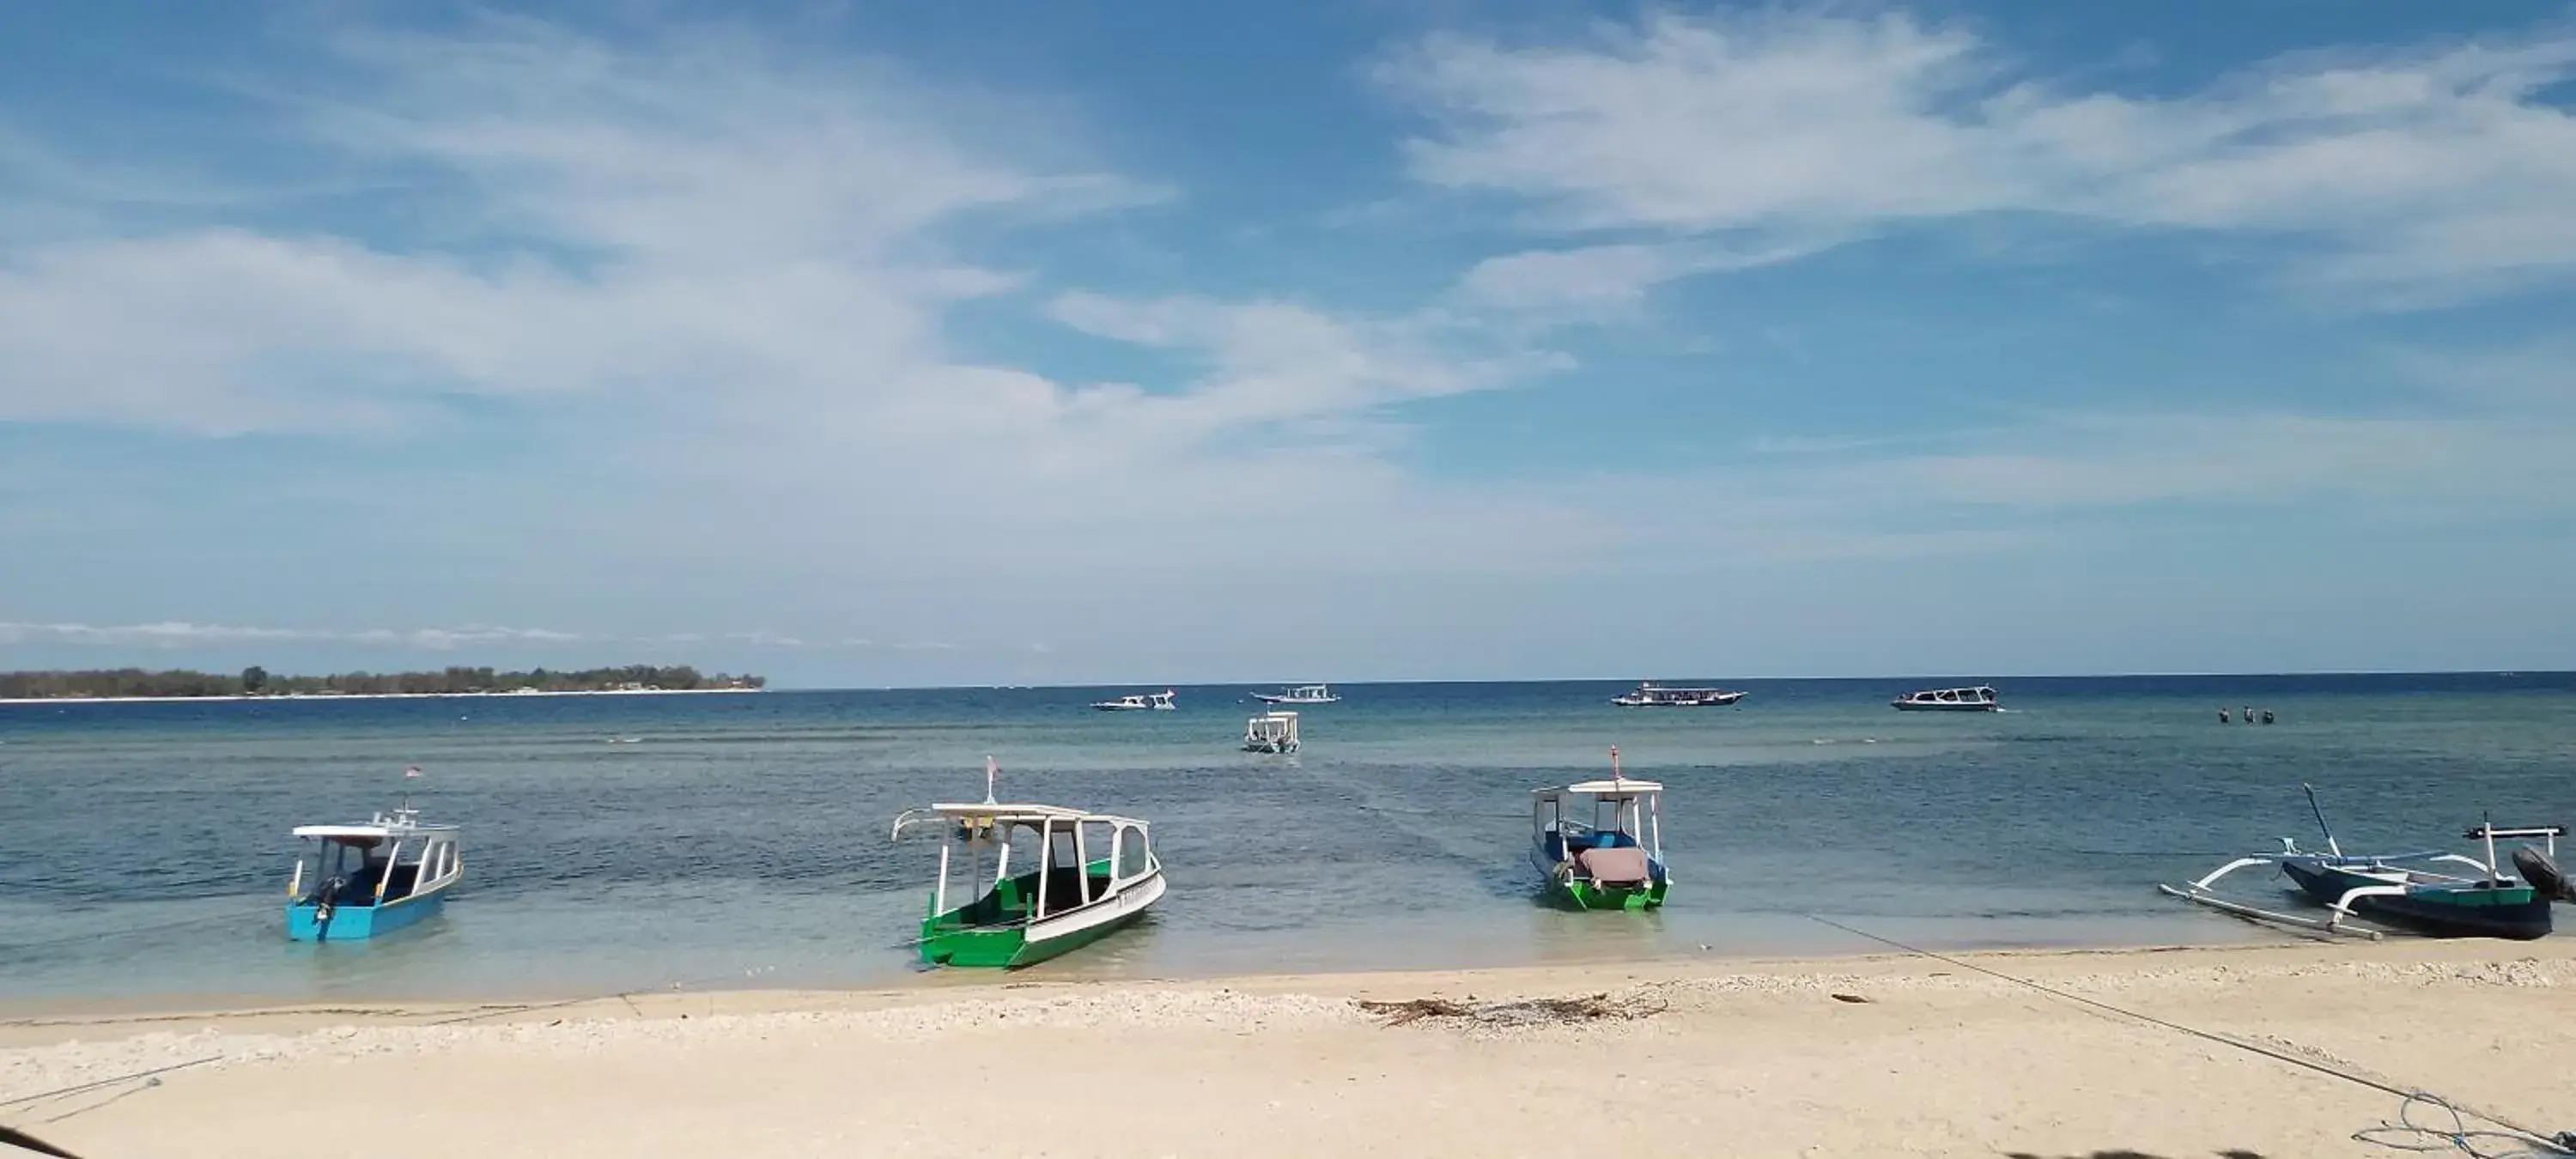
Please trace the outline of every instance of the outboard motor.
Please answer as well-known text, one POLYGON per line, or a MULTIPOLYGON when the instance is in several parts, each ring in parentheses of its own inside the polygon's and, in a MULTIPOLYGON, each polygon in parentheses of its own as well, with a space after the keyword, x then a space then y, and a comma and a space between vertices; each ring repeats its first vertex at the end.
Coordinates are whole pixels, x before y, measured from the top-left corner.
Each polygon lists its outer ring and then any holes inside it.
POLYGON ((2527 845, 2513 850, 2511 861, 2524 880, 2533 887, 2535 893, 2565 903, 2576 904, 2576 883, 2541 850, 2527 845))

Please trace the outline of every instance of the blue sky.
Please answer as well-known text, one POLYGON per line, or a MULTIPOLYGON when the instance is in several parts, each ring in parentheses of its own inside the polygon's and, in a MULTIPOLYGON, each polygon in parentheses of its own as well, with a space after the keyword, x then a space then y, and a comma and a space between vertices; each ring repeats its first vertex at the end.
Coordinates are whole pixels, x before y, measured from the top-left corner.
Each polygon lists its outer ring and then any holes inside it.
POLYGON ((2576 8, 2355 4, 1594 6, 1355 0, 1339 4, 687 5, 17 5, 0 15, 0 667, 148 665, 309 669, 691 661, 805 684, 2556 668, 2576 660, 2576 8))

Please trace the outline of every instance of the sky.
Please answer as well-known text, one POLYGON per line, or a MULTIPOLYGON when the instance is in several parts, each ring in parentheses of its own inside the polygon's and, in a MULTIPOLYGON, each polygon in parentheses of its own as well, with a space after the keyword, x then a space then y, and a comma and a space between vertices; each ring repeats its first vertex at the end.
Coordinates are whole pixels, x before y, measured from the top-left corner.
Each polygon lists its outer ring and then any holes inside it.
POLYGON ((1364 0, 1245 7, 1164 0, 1020 0, 976 5, 330 2, 178 6, 109 0, 0 6, 0 666, 324 670, 690 662, 798 686, 2576 668, 2576 6, 2327 2, 1653 5, 1364 0))

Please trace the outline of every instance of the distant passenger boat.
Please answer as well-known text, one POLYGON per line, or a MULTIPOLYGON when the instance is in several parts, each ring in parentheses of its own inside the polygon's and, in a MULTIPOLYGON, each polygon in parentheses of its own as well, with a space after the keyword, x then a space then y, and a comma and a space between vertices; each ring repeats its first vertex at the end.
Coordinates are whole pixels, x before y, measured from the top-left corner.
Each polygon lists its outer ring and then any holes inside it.
POLYGON ((1734 704, 1745 696, 1746 692, 1713 688, 1684 688, 1662 687, 1646 681, 1633 691, 1613 699, 1613 704, 1625 707, 1681 707, 1722 706, 1734 704))
POLYGON ((1323 684, 1294 686, 1282 693, 1272 694, 1255 693, 1253 698, 1264 703, 1275 704, 1327 704, 1337 702, 1341 699, 1331 693, 1328 686, 1323 684))
POLYGON ((1908 711, 1988 712, 2001 711, 1996 690, 1987 686, 1914 691, 1897 697, 1891 703, 1897 710, 1908 711))
POLYGON ((1043 961, 1091 943, 1132 922, 1164 895, 1166 885, 1144 821, 1052 805, 999 803, 994 799, 995 763, 988 757, 986 800, 969 804, 942 803, 897 816, 891 833, 900 839, 908 828, 937 827, 943 838, 936 880, 917 944, 922 962, 933 965, 1016 968, 1043 961))
POLYGON ((292 835, 317 843, 308 854, 299 857, 288 888, 287 931, 291 940, 309 942, 360 940, 392 932, 438 913, 445 895, 461 878, 457 826, 423 824, 406 800, 403 807, 362 824, 300 826, 292 835))
POLYGON ((1176 710, 1175 691, 1167 690, 1158 694, 1132 694, 1105 701, 1095 702, 1090 707, 1102 711, 1176 710))
POLYGON ((1274 754, 1293 754, 1299 751, 1300 743, 1297 712, 1273 710, 1249 718, 1242 747, 1244 751, 1274 754))

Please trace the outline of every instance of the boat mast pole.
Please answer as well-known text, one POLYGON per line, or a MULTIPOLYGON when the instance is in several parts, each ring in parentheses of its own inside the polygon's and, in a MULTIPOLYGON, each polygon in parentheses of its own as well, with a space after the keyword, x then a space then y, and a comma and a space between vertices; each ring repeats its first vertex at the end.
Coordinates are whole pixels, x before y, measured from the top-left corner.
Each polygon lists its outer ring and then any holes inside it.
POLYGON ((2302 787, 2311 806, 2312 814, 2318 823, 2327 843, 2328 850, 2333 856, 2341 857, 2339 846, 2323 816, 2312 785, 2303 782, 2302 787))

